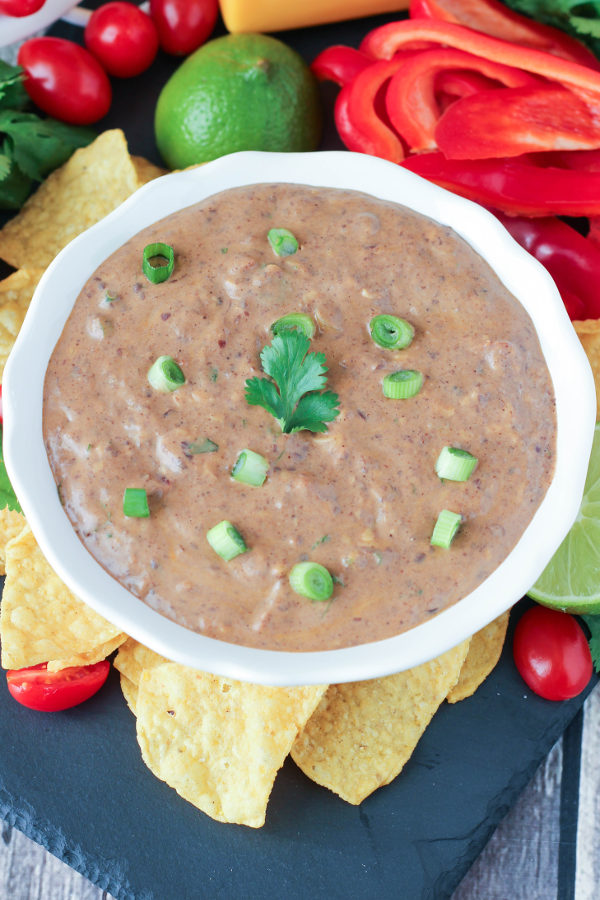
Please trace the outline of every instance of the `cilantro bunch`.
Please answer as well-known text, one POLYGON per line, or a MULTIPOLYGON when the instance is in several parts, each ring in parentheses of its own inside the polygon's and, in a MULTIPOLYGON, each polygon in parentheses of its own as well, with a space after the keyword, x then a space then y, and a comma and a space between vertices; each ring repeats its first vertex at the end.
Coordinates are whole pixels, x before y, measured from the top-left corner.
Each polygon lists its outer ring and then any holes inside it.
POLYGON ((255 377, 246 381, 246 399, 249 405, 261 405, 275 417, 284 433, 291 433, 303 430, 325 433, 328 429, 326 423, 334 420, 339 413, 339 399, 337 394, 330 391, 322 391, 327 382, 325 356, 321 353, 309 352, 310 339, 298 329, 284 331, 275 336, 271 344, 264 347, 260 356, 263 370, 272 380, 255 377))
POLYGON ((536 20, 565 31, 587 44, 596 55, 600 55, 600 0, 539 0, 506 0, 507 5, 513 9, 536 20))
POLYGON ((42 119, 36 113, 25 111, 30 100, 23 86, 23 70, 17 66, 11 66, 0 59, 0 209, 12 210, 19 209, 27 198, 35 182, 39 182, 69 158, 75 149, 89 144, 96 136, 91 129, 69 125, 51 118, 42 119))

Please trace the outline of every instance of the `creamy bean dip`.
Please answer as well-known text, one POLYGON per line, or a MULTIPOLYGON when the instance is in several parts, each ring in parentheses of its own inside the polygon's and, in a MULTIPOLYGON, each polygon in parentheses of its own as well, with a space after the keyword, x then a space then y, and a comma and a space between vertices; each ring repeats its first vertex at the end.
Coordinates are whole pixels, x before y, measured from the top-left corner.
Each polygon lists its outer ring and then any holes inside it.
POLYGON ((531 319, 486 264, 456 233, 400 206, 355 192, 281 184, 249 186, 223 192, 148 227, 107 259, 85 284, 52 356, 45 380, 43 429, 48 456, 66 512, 85 547, 110 574, 153 609, 195 631, 238 644, 281 650, 323 650, 349 646, 393 636, 437 614, 478 586, 512 550, 544 496, 554 469, 556 417, 551 382, 531 319), (258 355, 273 339, 270 325, 284 315, 301 312, 317 325, 309 350, 325 354, 329 389, 339 395, 339 414, 325 433, 283 433, 272 414, 245 401, 246 379, 265 376, 258 355), (287 577, 296 563, 308 560, 323 564, 334 577, 334 590, 328 602, 314 602, 292 591, 287 577), (373 342, 368 322, 379 313, 404 317, 415 329, 414 341, 404 350, 387 350, 373 342), (466 449, 478 459, 478 466, 465 483, 439 479, 434 466, 443 446, 466 449), (175 269, 166 281, 153 285, 142 273, 143 248, 154 241, 174 247, 175 269), (221 520, 231 521, 246 541, 248 550, 226 563, 208 543, 206 533, 221 520), (238 456, 246 447, 268 459, 268 475, 262 487, 237 483, 230 474, 238 456), (402 368, 422 372, 424 385, 415 397, 397 400, 382 395, 383 376, 402 368), (148 383, 149 367, 162 355, 173 357, 185 375, 185 384, 171 392, 159 392, 148 383), (463 524, 448 549, 431 545, 429 538, 443 508, 459 513, 463 524), (126 488, 145 489, 151 513, 146 519, 124 516, 122 499, 126 488), (277 257, 266 236, 273 227, 290 229, 300 246, 291 256, 277 257))

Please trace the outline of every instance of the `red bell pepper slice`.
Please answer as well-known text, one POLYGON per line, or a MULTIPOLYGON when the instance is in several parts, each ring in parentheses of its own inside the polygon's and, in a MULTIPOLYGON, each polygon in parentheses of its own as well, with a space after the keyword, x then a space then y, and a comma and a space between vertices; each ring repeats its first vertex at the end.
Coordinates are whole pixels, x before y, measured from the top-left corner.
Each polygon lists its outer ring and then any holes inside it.
POLYGON ((341 107, 336 116, 339 131, 339 119, 347 126, 340 131, 340 136, 349 149, 359 149, 357 144, 361 144, 360 151, 395 162, 401 162, 405 156, 405 151, 401 140, 377 112, 376 103, 379 92, 410 56, 401 54, 392 61, 376 61, 360 73, 348 87, 347 96, 341 102, 341 107), (345 134, 349 134, 354 147, 350 147, 345 138, 345 134))
POLYGON ((503 3, 498 0, 412 0, 410 7, 410 18, 432 18, 462 25, 506 41, 538 49, 566 59, 571 60, 596 69, 600 69, 600 62, 591 51, 580 42, 556 28, 534 21, 510 9, 503 3))
POLYGON ((572 319, 600 318, 600 249, 566 223, 554 217, 536 219, 507 216, 497 211, 493 212, 517 242, 543 264, 555 281, 572 319))
MULTIPOLYGON (((389 84, 386 97, 386 107, 393 126, 414 151, 436 148, 435 130, 441 111, 436 101, 434 89, 436 76, 439 72, 450 69, 471 70, 511 87, 541 84, 540 80, 519 69, 494 62, 461 50, 445 48, 421 51, 406 60, 389 84)), ((490 122, 486 119, 484 128, 490 128, 490 122)))
POLYGON ((522 46, 497 39, 453 23, 428 19, 414 19, 389 23, 370 32, 363 41, 360 50, 377 59, 391 59, 398 51, 409 49, 428 41, 456 48, 497 63, 518 68, 556 82, 570 89, 600 112, 600 72, 593 69, 539 50, 528 48, 524 51, 522 46))
POLYGON ((334 45, 327 48, 318 55, 312 63, 310 67, 316 77, 320 80, 330 80, 341 86, 350 82, 362 71, 374 61, 360 51, 344 45, 334 45))
POLYGON ((592 115, 588 106, 570 91, 559 86, 508 89, 479 92, 454 103, 443 113, 435 130, 435 145, 450 159, 477 159, 516 156, 532 151, 551 151, 564 148, 583 149, 600 147, 600 121, 592 115))
POLYGON ((435 76, 434 87, 434 92, 439 104, 444 95, 450 98, 457 99, 482 91, 498 88, 500 84, 492 78, 488 78, 475 72, 449 70, 440 72, 435 76))
POLYGON ((600 172, 583 172, 567 170, 556 167, 541 167, 527 160, 512 159, 482 160, 448 160, 440 151, 415 155, 405 160, 402 165, 411 171, 463 196, 512 215, 537 216, 559 215, 570 216, 591 216, 600 215, 600 172))

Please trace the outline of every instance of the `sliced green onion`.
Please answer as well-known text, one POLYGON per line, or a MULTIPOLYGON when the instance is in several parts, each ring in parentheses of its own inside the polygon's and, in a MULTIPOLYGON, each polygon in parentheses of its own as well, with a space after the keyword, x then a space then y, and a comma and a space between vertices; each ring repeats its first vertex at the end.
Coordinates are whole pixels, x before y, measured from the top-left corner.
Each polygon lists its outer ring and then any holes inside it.
POLYGON ((126 517, 149 517, 150 513, 148 503, 146 490, 138 488, 126 488, 123 497, 123 512, 126 517))
POLYGON ((412 397, 419 393, 423 383, 423 376, 421 372, 414 370, 399 370, 384 377, 382 385, 384 397, 395 399, 407 399, 412 397))
POLYGON ((248 548, 243 538, 237 529, 227 520, 223 520, 207 532, 206 539, 215 552, 226 561, 229 561, 248 550, 248 548))
POLYGON ((143 256, 142 269, 145 276, 151 283, 156 284, 163 282, 171 276, 174 268, 174 251, 173 247, 162 242, 158 242, 147 245, 143 251, 143 256))
POLYGON ((320 602, 328 600, 333 591, 333 578, 325 567, 317 563, 307 561, 296 564, 289 573, 289 582, 294 592, 313 601, 320 602))
POLYGON ((298 241, 292 232, 284 228, 273 228, 269 230, 267 237, 274 252, 280 257, 284 257, 295 254, 299 247, 298 241))
POLYGON ((214 452, 218 451, 219 447, 214 441, 207 437, 202 441, 185 441, 181 443, 184 451, 184 455, 189 456, 214 452))
POLYGON ((147 376, 150 385, 157 390, 163 392, 171 392, 182 386, 185 382, 185 377, 179 365, 169 356, 160 356, 153 364, 149 370, 147 376))
POLYGON ((382 348, 394 350, 408 348, 414 337, 414 328, 409 322, 401 318, 391 315, 379 315, 370 320, 369 327, 370 335, 375 343, 382 348))
POLYGON ((467 481, 477 465, 478 459, 467 451, 459 448, 445 446, 440 453, 435 466, 435 470, 440 479, 462 482, 467 481))
POLYGON ((445 509, 439 513, 430 541, 431 545, 441 547, 446 549, 449 548, 460 526, 462 519, 461 515, 445 509))
POLYGON ((268 461, 261 455, 249 449, 245 449, 240 454, 232 470, 231 474, 234 479, 241 483, 256 486, 261 486, 264 482, 267 476, 269 465, 268 461))
POLYGON ((296 329, 304 333, 310 341, 314 336, 316 328, 315 323, 309 315, 301 313, 293 313, 282 317, 274 322, 271 326, 271 332, 276 335, 284 331, 296 329))

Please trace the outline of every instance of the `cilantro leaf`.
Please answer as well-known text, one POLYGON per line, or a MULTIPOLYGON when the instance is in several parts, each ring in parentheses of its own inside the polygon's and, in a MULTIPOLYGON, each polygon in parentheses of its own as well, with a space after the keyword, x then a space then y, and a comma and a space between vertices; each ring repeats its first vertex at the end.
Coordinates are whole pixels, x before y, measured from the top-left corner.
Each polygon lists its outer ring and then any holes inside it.
POLYGON ((591 0, 587 3, 582 0, 506 0, 508 6, 515 10, 543 23, 548 24, 560 29, 585 42, 596 55, 600 55, 600 3, 596 0, 591 0))
POLYGON ((600 674, 600 615, 583 615, 582 617, 590 631, 589 644, 595 671, 600 674))
POLYGON ((0 426, 0 509, 8 508, 10 510, 20 512, 22 511, 9 479, 4 463, 3 454, 1 445, 2 431, 0 426))
POLYGON ((23 85, 23 69, 18 66, 12 66, 0 59, 0 108, 23 109, 29 102, 29 98, 23 85))
POLYGON ((35 180, 40 181, 56 168, 64 163, 76 148, 84 146, 94 138, 94 133, 86 128, 78 128, 50 119, 43 120, 33 113, 11 110, 1 110, 0 115, 0 131, 6 135, 11 145, 12 157, 19 168, 24 174, 35 180))
POLYGON ((271 344, 264 347, 260 356, 263 370, 272 380, 256 377, 246 380, 246 399, 249 404, 262 406, 276 418, 284 434, 305 430, 316 432, 327 432, 327 423, 334 420, 339 413, 339 396, 331 391, 321 392, 327 382, 325 358, 322 353, 309 352, 310 341, 304 333, 296 329, 283 332, 275 336, 271 344))

